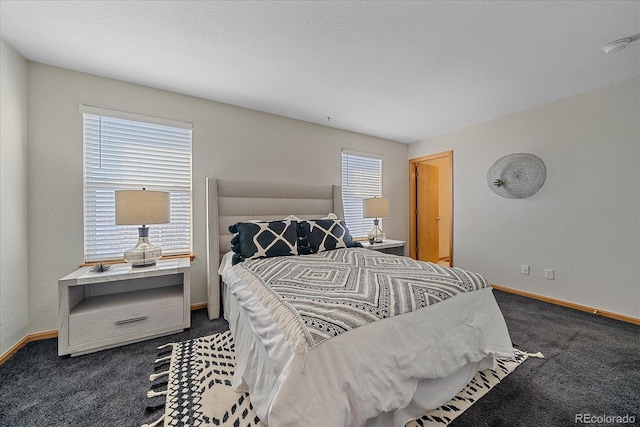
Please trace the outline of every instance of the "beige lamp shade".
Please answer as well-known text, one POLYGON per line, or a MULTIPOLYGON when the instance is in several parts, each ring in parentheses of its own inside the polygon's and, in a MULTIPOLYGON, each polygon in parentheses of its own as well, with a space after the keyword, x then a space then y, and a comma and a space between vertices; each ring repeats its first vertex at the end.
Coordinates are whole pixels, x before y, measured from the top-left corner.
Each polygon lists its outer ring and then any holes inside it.
POLYGON ((115 221, 116 225, 140 225, 170 223, 170 193, 162 191, 152 191, 144 190, 121 190, 115 191, 115 221))
POLYGON ((363 218, 381 218, 388 217, 390 213, 389 200, 388 198, 372 198, 368 199, 363 199, 363 218))

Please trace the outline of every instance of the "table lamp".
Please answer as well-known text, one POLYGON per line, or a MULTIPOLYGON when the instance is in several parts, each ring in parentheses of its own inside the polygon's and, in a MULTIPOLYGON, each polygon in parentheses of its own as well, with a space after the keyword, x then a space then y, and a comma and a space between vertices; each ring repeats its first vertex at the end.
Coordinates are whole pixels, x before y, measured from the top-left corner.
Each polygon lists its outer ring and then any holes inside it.
POLYGON ((145 267, 155 265, 157 260, 162 257, 162 250, 149 242, 149 229, 146 224, 161 224, 170 222, 170 193, 162 191, 149 191, 144 188, 140 190, 115 190, 115 218, 116 225, 143 225, 138 228, 139 236, 137 245, 124 253, 124 260, 132 264, 132 267, 145 267))
POLYGON ((388 217, 390 212, 389 203, 389 198, 371 198, 367 199, 363 199, 363 218, 374 218, 374 229, 369 233, 368 238, 370 243, 381 243, 386 239, 386 235, 382 230, 379 224, 379 218, 388 217))

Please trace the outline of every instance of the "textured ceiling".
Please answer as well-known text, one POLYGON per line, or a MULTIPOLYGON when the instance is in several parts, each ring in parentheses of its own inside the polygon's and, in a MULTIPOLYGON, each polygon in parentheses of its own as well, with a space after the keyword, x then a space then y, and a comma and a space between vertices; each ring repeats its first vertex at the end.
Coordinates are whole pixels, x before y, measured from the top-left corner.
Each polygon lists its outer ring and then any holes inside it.
POLYGON ((602 47, 615 39, 640 35, 640 1, 481 1, 375 2, 353 1, 281 2, 149 1, 20 1, 0 0, 0 36, 28 60, 85 72, 408 143, 583 92, 640 75, 640 41, 615 54, 603 54, 602 47))

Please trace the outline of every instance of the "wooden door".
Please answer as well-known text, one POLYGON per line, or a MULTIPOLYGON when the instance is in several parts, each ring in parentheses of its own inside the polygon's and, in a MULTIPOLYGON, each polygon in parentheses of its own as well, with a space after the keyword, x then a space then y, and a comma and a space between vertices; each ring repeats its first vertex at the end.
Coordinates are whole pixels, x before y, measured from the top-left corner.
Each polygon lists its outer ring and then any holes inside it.
POLYGON ((416 166, 416 239, 417 252, 416 256, 419 260, 437 263, 439 259, 439 174, 438 167, 419 162, 416 166))

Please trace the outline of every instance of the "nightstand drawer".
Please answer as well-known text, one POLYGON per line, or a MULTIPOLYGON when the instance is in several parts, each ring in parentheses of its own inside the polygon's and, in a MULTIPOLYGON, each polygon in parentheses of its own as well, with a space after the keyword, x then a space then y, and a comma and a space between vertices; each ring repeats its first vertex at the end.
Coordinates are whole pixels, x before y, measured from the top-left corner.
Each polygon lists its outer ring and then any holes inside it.
POLYGON ((129 336, 133 338, 138 338, 148 335, 150 331, 156 330, 182 324, 184 320, 183 290, 181 286, 169 286, 150 290, 127 292, 87 298, 83 300, 71 310, 69 317, 69 346, 83 345, 113 338, 129 336))

